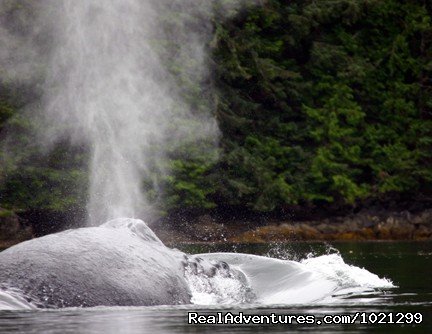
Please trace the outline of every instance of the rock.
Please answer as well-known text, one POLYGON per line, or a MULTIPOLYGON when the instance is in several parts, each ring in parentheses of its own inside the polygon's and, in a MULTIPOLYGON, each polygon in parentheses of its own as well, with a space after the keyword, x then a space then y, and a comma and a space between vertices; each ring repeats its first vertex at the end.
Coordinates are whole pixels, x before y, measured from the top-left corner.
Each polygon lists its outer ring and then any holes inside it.
POLYGON ((324 234, 336 234, 341 232, 340 227, 336 226, 338 225, 334 225, 322 223, 318 225, 317 224, 316 229, 319 231, 324 234))
POLYGON ((375 219, 365 220, 360 224, 358 225, 365 227, 365 228, 369 228, 373 227, 378 223, 378 219, 376 219, 378 217, 374 217, 375 219))
POLYGON ((432 236, 432 229, 427 227, 423 225, 420 225, 413 233, 413 239, 416 240, 426 240, 431 238, 432 236))
POLYGON ((344 233, 338 234, 336 237, 337 240, 352 241, 364 240, 359 236, 360 235, 356 232, 346 232, 344 233))
POLYGON ((226 230, 224 225, 215 221, 210 215, 204 215, 199 217, 196 223, 188 225, 187 232, 196 239, 200 241, 210 241, 219 240, 223 239, 226 234, 226 230))
POLYGON ((315 228, 309 225, 303 223, 298 226, 300 235, 303 240, 317 240, 321 239, 321 233, 315 228))
POLYGON ((278 241, 291 240, 295 239, 298 231, 297 227, 293 225, 287 224, 283 224, 278 226, 276 225, 272 225, 261 227, 257 229, 257 235, 262 239, 266 241, 278 241))
POLYGON ((238 243, 263 243, 266 241, 257 235, 256 231, 249 231, 236 236, 229 239, 229 242, 238 243))
POLYGON ((392 236, 391 231, 391 227, 385 223, 383 222, 374 227, 374 229, 378 239, 387 240, 391 240, 392 236))
MULTIPOLYGON (((289 240, 298 240, 299 238, 300 228, 298 224, 284 224, 280 226, 280 237, 284 237, 289 240)), ((274 240, 277 241, 281 241, 281 239, 279 237, 278 240, 274 240)))
POLYGON ((417 215, 413 217, 412 218, 410 222, 415 225, 432 225, 432 210, 430 209, 431 210, 426 210, 417 215))
POLYGON ((424 240, 432 238, 432 210, 427 210, 419 214, 413 214, 407 211, 376 214, 372 215, 366 213, 362 213, 345 217, 337 217, 333 219, 327 219, 316 222, 304 222, 300 223, 290 222, 285 222, 279 225, 274 224, 261 227, 254 230, 242 234, 236 238, 231 238, 231 241, 241 240, 243 242, 264 242, 298 240, 410 240, 424 240))
POLYGON ((393 225, 391 230, 392 238, 397 240, 398 239, 406 240, 407 239, 412 239, 412 235, 415 229, 413 225, 406 222, 394 221, 393 225))
POLYGON ((360 230, 359 235, 360 236, 364 239, 362 240, 372 240, 376 239, 376 236, 374 231, 373 228, 369 227, 365 227, 360 230))
MULTIPOLYGON (((359 231, 360 227, 360 224, 354 220, 348 220, 344 225, 345 229, 349 232, 355 232, 359 231)), ((362 225, 365 227, 369 227, 371 226, 366 226, 362 225)))

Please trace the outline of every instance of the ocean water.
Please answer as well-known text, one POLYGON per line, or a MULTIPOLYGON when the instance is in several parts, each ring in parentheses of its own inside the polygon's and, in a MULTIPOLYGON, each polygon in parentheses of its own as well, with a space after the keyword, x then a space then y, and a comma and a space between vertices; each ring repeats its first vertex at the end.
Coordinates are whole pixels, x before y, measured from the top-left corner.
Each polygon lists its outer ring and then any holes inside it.
POLYGON ((248 277, 248 281, 253 291, 245 291, 238 282, 227 277, 191 281, 194 304, 179 306, 74 308, 55 310, 26 309, 18 304, 13 310, 0 310, 0 333, 195 333, 199 332, 238 333, 265 332, 283 333, 310 332, 335 333, 339 332, 356 333, 430 333, 432 329, 432 267, 432 242, 363 242, 359 243, 301 243, 254 245, 174 245, 186 253, 225 260, 233 267, 237 259, 248 277), (197 318, 204 315, 212 317, 225 323, 213 324, 199 324, 197 318), (355 323, 343 324, 324 324, 323 318, 336 322, 345 322, 340 315, 348 316, 355 323), (270 324, 272 313, 274 319, 288 319, 282 317, 290 315, 291 323, 270 324), (263 320, 262 324, 252 323, 251 315, 257 315, 256 322, 263 320), (249 324, 236 324, 240 317, 249 324), (260 254, 268 258, 256 257, 260 254), (305 323, 313 320, 313 324, 305 323))

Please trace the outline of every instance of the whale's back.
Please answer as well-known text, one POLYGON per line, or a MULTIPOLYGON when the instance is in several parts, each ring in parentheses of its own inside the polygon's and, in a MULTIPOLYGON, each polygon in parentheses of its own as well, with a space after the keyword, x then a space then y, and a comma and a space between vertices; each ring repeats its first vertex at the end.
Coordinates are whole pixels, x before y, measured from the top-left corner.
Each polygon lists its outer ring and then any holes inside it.
POLYGON ((153 235, 148 236, 143 222, 135 220, 126 220, 122 223, 106 224, 99 227, 71 230, 31 240, 12 247, 0 253, 0 284, 2 288, 18 290, 35 303, 45 307, 62 307, 110 305, 127 306, 175 304, 182 304, 190 302, 190 293, 184 278, 182 263, 182 253, 167 248, 153 235))

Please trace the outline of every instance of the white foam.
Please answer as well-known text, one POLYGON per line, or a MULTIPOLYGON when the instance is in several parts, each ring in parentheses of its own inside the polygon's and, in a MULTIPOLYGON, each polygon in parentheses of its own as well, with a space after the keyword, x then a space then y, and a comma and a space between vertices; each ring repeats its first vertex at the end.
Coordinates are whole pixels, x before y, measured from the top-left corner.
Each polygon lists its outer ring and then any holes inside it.
POLYGON ((341 289, 354 287, 365 288, 390 288, 394 287, 393 283, 387 278, 381 278, 365 269, 351 265, 345 263, 342 257, 338 254, 330 254, 316 257, 310 257, 299 262, 306 268, 320 274, 329 280, 336 282, 341 289))
MULTIPOLYGON (((346 264, 339 254, 333 254, 309 258, 298 262, 245 254, 223 253, 214 253, 212 254, 200 254, 199 256, 207 260, 225 261, 234 269, 241 271, 246 277, 246 286, 255 297, 253 302, 265 305, 283 304, 281 305, 340 302, 340 298, 348 294, 355 294, 370 293, 371 289, 386 288, 394 287, 391 281, 385 278, 381 278, 365 269, 346 264)), ((215 280, 204 289, 196 285, 195 280, 189 280, 194 296, 193 302, 198 304, 211 303, 220 304, 226 301, 222 298, 212 298, 216 291, 224 291, 226 283, 215 280)), ((231 300, 241 299, 240 296, 234 296, 234 290, 230 289, 231 300)), ((235 288, 235 284, 231 282, 231 288, 235 288)))
POLYGON ((246 285, 236 278, 234 277, 225 277, 217 273, 214 277, 210 277, 204 274, 199 274, 193 273, 189 267, 186 271, 185 276, 190 288, 192 295, 191 302, 196 305, 237 304, 242 304, 248 302, 250 299, 249 290, 246 285))
POLYGON ((26 301, 21 294, 15 291, 9 290, 1 290, 0 288, 0 310, 25 310, 34 309, 37 307, 36 306, 26 301))

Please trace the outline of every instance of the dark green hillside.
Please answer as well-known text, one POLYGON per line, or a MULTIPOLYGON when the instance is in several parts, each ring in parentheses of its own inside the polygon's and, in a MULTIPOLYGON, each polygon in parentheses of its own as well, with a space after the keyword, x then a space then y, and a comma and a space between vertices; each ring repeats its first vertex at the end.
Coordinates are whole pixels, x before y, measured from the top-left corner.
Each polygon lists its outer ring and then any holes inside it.
MULTIPOLYGON (((275 214, 305 212, 313 208, 334 214, 377 205, 402 208, 419 202, 419 209, 432 204, 432 1, 333 0, 311 1, 267 0, 260 6, 246 9, 228 21, 215 20, 215 35, 208 47, 210 54, 208 61, 214 73, 213 82, 194 83, 170 57, 175 54, 175 41, 161 41, 161 50, 170 69, 179 80, 185 100, 198 111, 215 112, 221 132, 219 155, 202 141, 196 145, 189 143, 171 153, 169 164, 174 173, 161 179, 163 198, 143 179, 143 186, 162 212, 205 212, 209 210, 275 214)), ((23 212, 31 211, 67 213, 85 207, 87 182, 86 167, 86 148, 72 148, 65 144, 57 146, 52 153, 39 152, 32 146, 31 131, 34 126, 26 117, 13 117, 23 107, 38 108, 38 87, 12 86, 0 69, 0 137, 13 132, 15 141, 6 145, 15 149, 12 155, 3 153, 0 159, 0 207, 23 212)), ((14 11, 0 14, 6 17, 14 11)))

